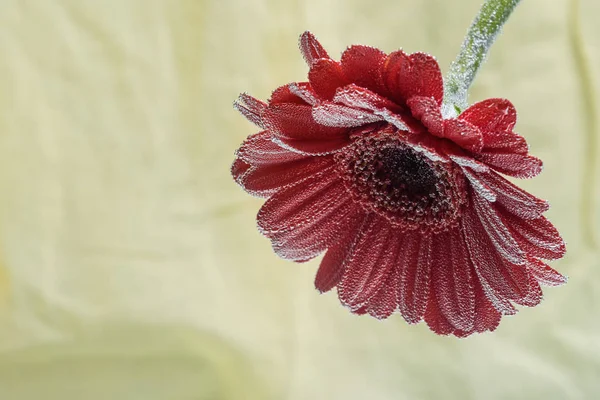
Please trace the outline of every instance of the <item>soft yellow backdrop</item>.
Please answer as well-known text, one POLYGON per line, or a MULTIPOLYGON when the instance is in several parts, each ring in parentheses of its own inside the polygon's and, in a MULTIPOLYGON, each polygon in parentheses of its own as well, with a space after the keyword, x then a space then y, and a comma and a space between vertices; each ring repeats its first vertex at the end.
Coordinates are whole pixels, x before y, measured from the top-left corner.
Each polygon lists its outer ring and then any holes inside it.
POLYGON ((312 284, 318 261, 298 265, 278 259, 256 229, 254 219, 261 202, 243 193, 228 176, 234 150, 245 137, 256 130, 232 109, 232 102, 242 90, 266 99, 272 89, 286 82, 305 79, 307 69, 297 49, 297 36, 307 28, 316 33, 333 56, 352 43, 370 44, 389 52, 398 48, 433 53, 446 71, 481 0, 188 0, 2 0, 0 12, 0 399, 96 400, 381 399, 600 399, 600 260, 589 244, 591 232, 599 236, 598 175, 585 175, 598 151, 597 100, 600 96, 600 6, 597 0, 581 0, 580 21, 572 15, 576 0, 524 0, 507 25, 471 91, 471 101, 497 96, 512 99, 519 112, 518 131, 529 140, 532 152, 545 160, 544 174, 522 185, 552 204, 549 216, 568 241, 568 257, 553 265, 571 278, 566 287, 545 290, 546 299, 540 306, 504 319, 497 332, 461 340, 436 336, 423 326, 407 326, 397 314, 385 322, 350 315, 339 303, 334 293, 319 296, 312 284))

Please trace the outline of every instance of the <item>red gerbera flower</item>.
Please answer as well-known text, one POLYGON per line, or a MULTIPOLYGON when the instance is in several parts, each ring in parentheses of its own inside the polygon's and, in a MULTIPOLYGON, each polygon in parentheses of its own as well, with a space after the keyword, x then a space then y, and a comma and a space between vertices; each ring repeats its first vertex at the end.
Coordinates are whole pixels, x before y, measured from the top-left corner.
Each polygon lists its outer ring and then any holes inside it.
POLYGON ((247 139, 237 151, 231 174, 248 193, 268 199, 257 215, 259 230, 270 239, 278 256, 303 263, 325 252, 314 285, 322 293, 336 287, 341 302, 356 314, 368 313, 377 318, 387 318, 397 309, 411 325, 424 319, 435 333, 464 336, 497 328, 502 314, 516 314, 515 304, 535 307, 543 297, 539 284, 560 285, 567 279, 539 259, 558 259, 564 255, 566 246, 554 226, 542 215, 549 205, 512 184, 500 174, 521 178, 533 177, 541 171, 543 162, 529 154, 525 138, 513 132, 517 112, 508 100, 491 99, 474 104, 456 118, 445 119, 442 115, 443 80, 436 60, 428 54, 397 51, 388 55, 373 47, 353 46, 344 51, 340 63, 331 58, 311 33, 302 34, 299 45, 309 67, 308 82, 292 83, 276 89, 267 104, 243 93, 235 104, 239 111, 263 130, 247 139))

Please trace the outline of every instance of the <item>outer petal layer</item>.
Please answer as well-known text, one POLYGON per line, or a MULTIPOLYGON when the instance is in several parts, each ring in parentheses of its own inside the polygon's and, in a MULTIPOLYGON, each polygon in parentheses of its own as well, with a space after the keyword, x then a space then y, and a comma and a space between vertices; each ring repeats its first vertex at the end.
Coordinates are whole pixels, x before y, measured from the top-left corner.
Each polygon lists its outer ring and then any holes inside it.
POLYGON ((342 303, 351 309, 356 310, 363 306, 366 300, 370 299, 377 291, 386 276, 385 270, 392 265, 384 263, 384 252, 388 250, 386 245, 389 241, 391 236, 389 230, 385 226, 381 226, 379 218, 371 218, 366 226, 359 232, 359 236, 351 255, 347 260, 344 275, 338 286, 338 295, 342 303))
POLYGON ((516 122, 517 113, 514 107, 510 101, 504 99, 492 98, 474 104, 461 113, 459 119, 467 121, 476 126, 484 132, 511 132, 516 122))
POLYGON ((567 282, 567 278, 559 273, 555 270, 542 262, 536 259, 532 259, 529 265, 530 271, 533 276, 541 283, 547 286, 559 286, 564 284, 567 282))
POLYGON ((309 158, 277 164, 252 167, 245 172, 240 178, 238 183, 243 186, 245 190, 254 195, 267 197, 282 189, 303 181, 315 174, 320 172, 332 164, 330 159, 325 157, 313 158, 309 158))
POLYGON ((345 195, 345 189, 341 181, 333 172, 333 165, 300 183, 280 191, 269 198, 261 208, 257 216, 258 226, 266 236, 270 237, 274 235, 292 231, 300 227, 311 223, 315 216, 325 212, 337 203, 339 197, 345 195))
POLYGON ((417 323, 423 318, 430 292, 430 274, 432 263, 432 249, 431 236, 421 236, 415 233, 409 233, 405 237, 398 261, 401 271, 399 293, 399 308, 403 316, 408 323, 413 324, 417 323))
POLYGON ((264 125, 262 119, 262 113, 266 110, 267 104, 243 92, 234 103, 234 107, 245 117, 251 122, 259 127, 264 129, 264 125))
POLYGON ((476 158, 492 167, 499 172, 517 178, 531 178, 537 176, 542 170, 542 161, 534 156, 510 153, 480 153, 476 158))
POLYGON ((322 293, 329 291, 337 285, 342 278, 345 268, 346 263, 352 253, 355 246, 359 238, 359 232, 371 221, 362 214, 354 218, 343 231, 339 240, 336 244, 330 247, 324 257, 317 272, 315 280, 315 287, 322 293))
POLYGON ((456 229, 436 236, 434 240, 434 261, 432 275, 432 288, 440 311, 453 328, 468 331, 473 330, 475 313, 475 278, 473 274, 473 266, 468 256, 468 252, 460 231, 456 229))
POLYGON ((340 236, 343 230, 352 225, 356 219, 360 219, 362 214, 360 209, 348 198, 344 198, 327 210, 314 212, 311 221, 289 232, 275 233, 272 238, 274 251, 282 258, 297 261, 306 261, 315 257, 340 240, 340 236))
POLYGON ((516 265, 506 258, 510 255, 490 238, 490 231, 485 229, 484 223, 480 218, 480 213, 475 211, 475 206, 470 206, 465 212, 463 220, 463 231, 470 257, 477 273, 488 296, 496 300, 494 305, 504 312, 511 314, 513 307, 508 303, 508 299, 515 300, 521 299, 528 294, 529 281, 526 269, 521 265, 516 265))
POLYGON ((285 149, 273 142, 271 133, 267 131, 263 131, 250 136, 245 140, 237 151, 236 156, 247 163, 253 165, 273 165, 307 158, 307 156, 295 153, 285 149))
POLYGON ((397 296, 400 280, 398 268, 393 268, 389 273, 387 278, 376 294, 369 302, 367 308, 368 313, 378 319, 384 319, 389 317, 398 307, 398 301, 397 296))
POLYGON ((285 103, 270 106, 263 114, 263 120, 268 129, 279 139, 280 144, 304 153, 313 154, 326 153, 339 149, 349 142, 346 136, 347 130, 343 128, 330 127, 319 124, 314 120, 311 107, 307 105, 285 103))

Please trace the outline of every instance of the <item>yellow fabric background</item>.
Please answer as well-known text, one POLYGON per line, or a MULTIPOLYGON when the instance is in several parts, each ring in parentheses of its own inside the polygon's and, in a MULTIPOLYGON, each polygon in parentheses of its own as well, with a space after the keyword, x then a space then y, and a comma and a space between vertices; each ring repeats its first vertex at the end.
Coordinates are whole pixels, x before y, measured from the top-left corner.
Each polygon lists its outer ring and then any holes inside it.
POLYGON ((580 24, 573 24, 569 16, 575 0, 525 0, 510 20, 472 88, 470 101, 496 96, 512 99, 520 115, 517 130, 529 140, 532 153, 545 159, 544 174, 521 185, 552 204, 549 216, 567 240, 568 256, 553 265, 571 278, 566 287, 545 290, 546 299, 541 305, 504 319, 496 332, 462 340, 435 336, 424 326, 407 326, 397 314, 385 322, 350 315, 338 302, 335 293, 319 296, 312 284, 318 261, 298 265, 278 259, 256 229, 254 219, 261 202, 243 193, 228 176, 234 150, 246 136, 256 131, 230 105, 242 90, 264 99, 280 84, 305 79, 307 69, 296 47, 299 34, 310 28, 335 57, 350 43, 370 44, 389 52, 398 48, 435 54, 445 72, 482 0, 377 0, 96 0, 2 0, 0 10, 0 399, 145 399, 261 399, 600 399, 600 263, 581 222, 585 219, 599 237, 598 182, 583 181, 587 153, 591 135, 600 135, 593 123, 600 91, 600 4, 595 0, 581 0, 580 24), (583 186, 592 188, 594 213, 581 216, 583 186))

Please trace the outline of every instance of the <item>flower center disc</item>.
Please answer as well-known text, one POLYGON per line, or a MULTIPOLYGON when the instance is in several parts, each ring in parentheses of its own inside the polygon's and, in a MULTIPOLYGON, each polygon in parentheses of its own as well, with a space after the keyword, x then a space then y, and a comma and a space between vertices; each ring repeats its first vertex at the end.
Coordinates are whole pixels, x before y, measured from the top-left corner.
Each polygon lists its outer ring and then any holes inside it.
POLYGON ((456 225, 463 205, 466 201, 465 176, 450 163, 434 162, 402 141, 398 132, 379 132, 375 134, 369 134, 355 140, 353 144, 336 154, 337 165, 344 177, 347 186, 354 198, 366 208, 373 211, 389 220, 393 226, 406 230, 419 230, 424 233, 429 232, 438 233, 456 225))

